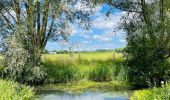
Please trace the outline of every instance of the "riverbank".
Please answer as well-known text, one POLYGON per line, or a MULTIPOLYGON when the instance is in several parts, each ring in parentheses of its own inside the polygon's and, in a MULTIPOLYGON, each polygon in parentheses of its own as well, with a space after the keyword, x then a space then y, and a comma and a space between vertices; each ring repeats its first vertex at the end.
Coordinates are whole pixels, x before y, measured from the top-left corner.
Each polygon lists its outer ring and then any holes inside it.
POLYGON ((86 81, 79 81, 81 82, 67 83, 51 84, 40 86, 39 86, 34 89, 39 90, 55 90, 74 92, 78 93, 86 91, 96 91, 109 92, 116 91, 129 90, 130 86, 126 83, 115 81, 106 82, 102 82, 86 81))
POLYGON ((32 87, 20 84, 16 82, 9 80, 4 80, 0 79, 0 100, 30 100, 34 97, 35 93, 33 92, 35 92, 32 87))
POLYGON ((155 87, 146 89, 138 90, 134 91, 130 98, 130 100, 169 100, 170 98, 170 84, 162 84, 162 86, 160 87, 155 87))
MULTIPOLYGON (((119 92, 128 93, 130 100, 151 100, 154 98, 158 98, 158 100, 162 100, 162 98, 170 94, 170 89, 166 86, 159 88, 154 88, 134 91, 130 90, 131 86, 129 84, 127 80, 127 72, 126 68, 122 63, 124 59, 125 59, 121 53, 110 52, 102 53, 99 52, 95 53, 86 53, 76 54, 72 57, 69 56, 71 55, 65 54, 53 55, 49 54, 47 55, 43 55, 42 60, 45 70, 47 74, 44 80, 44 84, 40 86, 35 86, 33 90, 37 92, 36 94, 40 91, 62 91, 65 93, 84 94, 82 93, 90 92, 94 93, 99 92, 105 93, 110 92, 114 92, 112 93, 119 92)), ((3 66, 2 65, 0 68, 0 74, 3 70, 3 66)), ((19 88, 22 85, 18 85, 19 88)), ((15 94, 19 96, 21 95, 17 94, 15 94)), ((7 93, 9 92, 5 92, 3 93, 7 93)), ((3 88, 2 86, 0 89, 3 88)), ((169 99, 164 99, 167 100, 169 99)))
POLYGON ((37 92, 37 97, 44 100, 57 100, 55 99, 62 100, 98 100, 104 100, 107 98, 110 100, 129 100, 127 99, 131 96, 132 92, 130 89, 130 86, 126 83, 116 81, 104 82, 85 81, 84 81, 78 81, 80 82, 69 83, 51 84, 40 86, 39 86, 35 88, 37 92))

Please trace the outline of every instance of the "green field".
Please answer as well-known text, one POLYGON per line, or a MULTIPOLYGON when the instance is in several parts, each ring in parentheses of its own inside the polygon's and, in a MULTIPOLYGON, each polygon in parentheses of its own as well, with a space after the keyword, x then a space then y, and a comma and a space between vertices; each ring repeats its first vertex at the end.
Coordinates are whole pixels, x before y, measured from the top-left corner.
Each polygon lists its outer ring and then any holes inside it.
POLYGON ((87 53, 83 53, 75 54, 72 56, 71 56, 68 54, 47 54, 42 56, 42 60, 44 63, 49 77, 46 79, 59 83, 57 82, 62 82, 61 80, 65 80, 63 82, 69 82, 76 81, 82 79, 88 79, 98 81, 110 81, 117 78, 119 71, 123 70, 121 68, 122 64, 121 63, 123 60, 124 59, 122 54, 121 53, 109 52, 89 52, 87 53), (101 76, 97 75, 100 74, 101 76), (61 79, 59 78, 64 77, 61 79), (103 77, 102 75, 103 73, 103 77), (100 76, 100 80, 99 78, 100 76))
POLYGON ((117 87, 117 89, 127 89, 128 85, 126 83, 126 72, 122 64, 122 62, 124 59, 123 54, 114 52, 85 52, 81 53, 77 53, 72 55, 74 56, 70 56, 69 54, 46 54, 42 56, 42 60, 45 66, 46 72, 47 72, 47 76, 46 81, 47 85, 38 88, 41 89, 52 89, 72 91, 91 90, 104 90, 104 91, 109 90, 113 90, 114 88, 112 87, 117 87), (107 86, 113 88, 106 88, 105 90, 103 88, 107 86), (52 82, 55 85, 51 85, 52 82), (101 83, 99 82, 104 82, 106 83, 101 83))
MULTIPOLYGON (((71 56, 68 54, 46 54, 42 56, 42 61, 48 66, 44 66, 47 68, 48 77, 47 84, 36 88, 36 89, 43 90, 49 90, 53 89, 65 91, 80 92, 87 91, 115 91, 119 90, 124 91, 129 90, 130 86, 127 81, 127 73, 126 66, 122 65, 125 58, 122 53, 110 52, 87 52, 85 53, 78 53, 71 56), (54 84, 48 84, 48 82, 52 83, 54 84)), ((154 88, 134 91, 131 95, 130 100, 153 100, 154 98, 158 98, 158 100, 162 100, 160 99, 164 97, 169 99, 169 86, 166 87, 160 88, 154 88), (168 94, 166 97, 167 92, 168 94), (160 93, 161 90, 161 95, 160 93)))
MULTIPOLYGON (((105 92, 122 91, 128 91, 131 87, 127 80, 128 80, 126 66, 122 64, 125 58, 122 53, 110 52, 84 52, 82 53, 76 53, 71 56, 68 54, 43 54, 42 58, 42 62, 44 66, 44 69, 46 73, 46 78, 45 76, 44 84, 39 86, 34 87, 35 90, 58 90, 77 93, 80 93, 84 91, 101 91, 105 92)), ((166 93, 169 93, 169 85, 168 87, 140 90, 134 91, 134 92, 130 98, 132 100, 141 100, 145 99, 148 100, 149 97, 151 99, 156 98, 160 98, 164 97, 166 93), (162 94, 158 94, 161 90, 162 94)), ((18 96, 22 93, 21 98, 28 98, 32 97, 34 93, 32 89, 33 88, 21 86, 15 83, 8 81, 5 83, 6 81, 2 81, 0 87, 1 88, 3 89, 4 84, 14 84, 14 86, 18 86, 16 88, 21 88, 23 89, 28 88, 28 92, 27 90, 21 90, 21 93, 20 92, 16 94, 16 98, 20 98, 18 96)), ((14 91, 15 94, 15 87, 12 93, 12 91, 11 90, 11 94, 8 94, 9 89, 10 88, 6 87, 7 91, 3 90, 6 95, 3 95, 6 96, 12 97, 14 91)), ((1 57, 1 61, 3 59, 2 55, 1 57)), ((1 67, 1 70, 3 70, 3 67, 1 67)), ((165 98, 169 98, 168 96, 165 98)))
POLYGON ((78 60, 89 60, 87 61, 96 60, 105 60, 114 59, 112 60, 122 59, 123 55, 121 53, 109 52, 83 52, 79 53, 77 53, 73 54, 73 56, 68 55, 70 54, 45 54, 42 56, 42 60, 46 59, 51 60, 59 61, 62 60, 70 60, 72 61, 75 60, 73 61, 78 60))

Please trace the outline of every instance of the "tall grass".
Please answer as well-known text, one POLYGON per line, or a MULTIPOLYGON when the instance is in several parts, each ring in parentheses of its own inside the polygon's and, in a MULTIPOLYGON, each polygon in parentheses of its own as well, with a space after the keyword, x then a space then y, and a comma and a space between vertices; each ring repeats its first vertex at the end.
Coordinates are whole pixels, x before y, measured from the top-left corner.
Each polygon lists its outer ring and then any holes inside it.
POLYGON ((12 81, 10 81, 0 80, 0 100, 31 100, 34 95, 33 89, 28 86, 23 85, 16 83, 12 81))
POLYGON ((63 83, 76 81, 80 79, 81 78, 80 75, 78 66, 70 63, 62 63, 62 64, 58 62, 48 60, 47 59, 44 63, 47 74, 46 82, 49 83, 63 83))
POLYGON ((67 54, 45 55, 43 55, 42 60, 45 66, 47 73, 46 83, 64 83, 77 81, 82 80, 90 80, 103 82, 104 81, 119 80, 123 80, 126 74, 126 72, 122 65, 122 61, 124 60, 123 56, 121 53, 103 52, 105 53, 100 52, 96 52, 92 53, 82 53, 73 55, 73 57, 71 57, 67 54))
POLYGON ((45 59, 46 59, 54 61, 63 62, 63 61, 67 62, 74 61, 80 61, 78 60, 93 62, 91 61, 100 60, 105 61, 109 59, 114 59, 118 61, 122 61, 124 58, 123 59, 123 55, 122 53, 108 52, 83 52, 81 53, 77 53, 72 56, 71 56, 68 54, 44 54, 42 57, 43 62, 45 59))
POLYGON ((156 87, 149 89, 139 90, 135 91, 131 97, 130 96, 130 100, 170 100, 170 85, 162 85, 162 87, 156 88, 156 87))
POLYGON ((89 79, 94 81, 101 82, 111 81, 112 80, 113 72, 111 67, 103 65, 99 65, 99 66, 93 68, 91 72, 90 70, 89 77, 89 79))
POLYGON ((0 53, 0 77, 2 77, 4 70, 4 65, 3 61, 3 57, 0 53))

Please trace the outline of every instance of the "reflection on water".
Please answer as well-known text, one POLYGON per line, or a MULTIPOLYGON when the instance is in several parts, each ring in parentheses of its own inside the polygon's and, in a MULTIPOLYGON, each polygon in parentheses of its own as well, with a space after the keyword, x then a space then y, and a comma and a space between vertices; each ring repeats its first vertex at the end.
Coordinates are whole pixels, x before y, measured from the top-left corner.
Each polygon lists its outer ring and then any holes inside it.
POLYGON ((93 92, 86 92, 82 94, 76 94, 68 93, 59 91, 55 91, 49 90, 51 91, 39 91, 38 96, 39 94, 40 100, 128 100, 128 95, 125 93, 119 93, 117 92, 113 93, 109 93, 93 92))

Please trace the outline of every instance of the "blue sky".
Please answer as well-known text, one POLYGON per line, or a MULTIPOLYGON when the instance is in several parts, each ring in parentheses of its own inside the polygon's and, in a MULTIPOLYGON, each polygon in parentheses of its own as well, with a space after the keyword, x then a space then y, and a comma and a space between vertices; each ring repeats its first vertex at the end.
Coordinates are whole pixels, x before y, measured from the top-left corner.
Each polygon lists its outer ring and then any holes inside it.
POLYGON ((106 13, 110 7, 106 5, 101 5, 96 8, 96 13, 92 16, 93 20, 91 24, 91 26, 90 30, 81 29, 81 28, 75 25, 72 25, 72 32, 70 36, 68 37, 69 41, 68 43, 63 41, 57 42, 48 42, 46 48, 47 49, 51 51, 54 50, 58 50, 67 49, 71 46, 73 50, 86 51, 93 51, 99 49, 113 49, 118 48, 125 47, 126 43, 125 39, 125 32, 121 31, 123 30, 118 30, 117 28, 121 20, 121 18, 124 14, 124 12, 117 9, 113 9, 114 13, 110 14, 110 16, 108 17, 106 17, 106 13))

